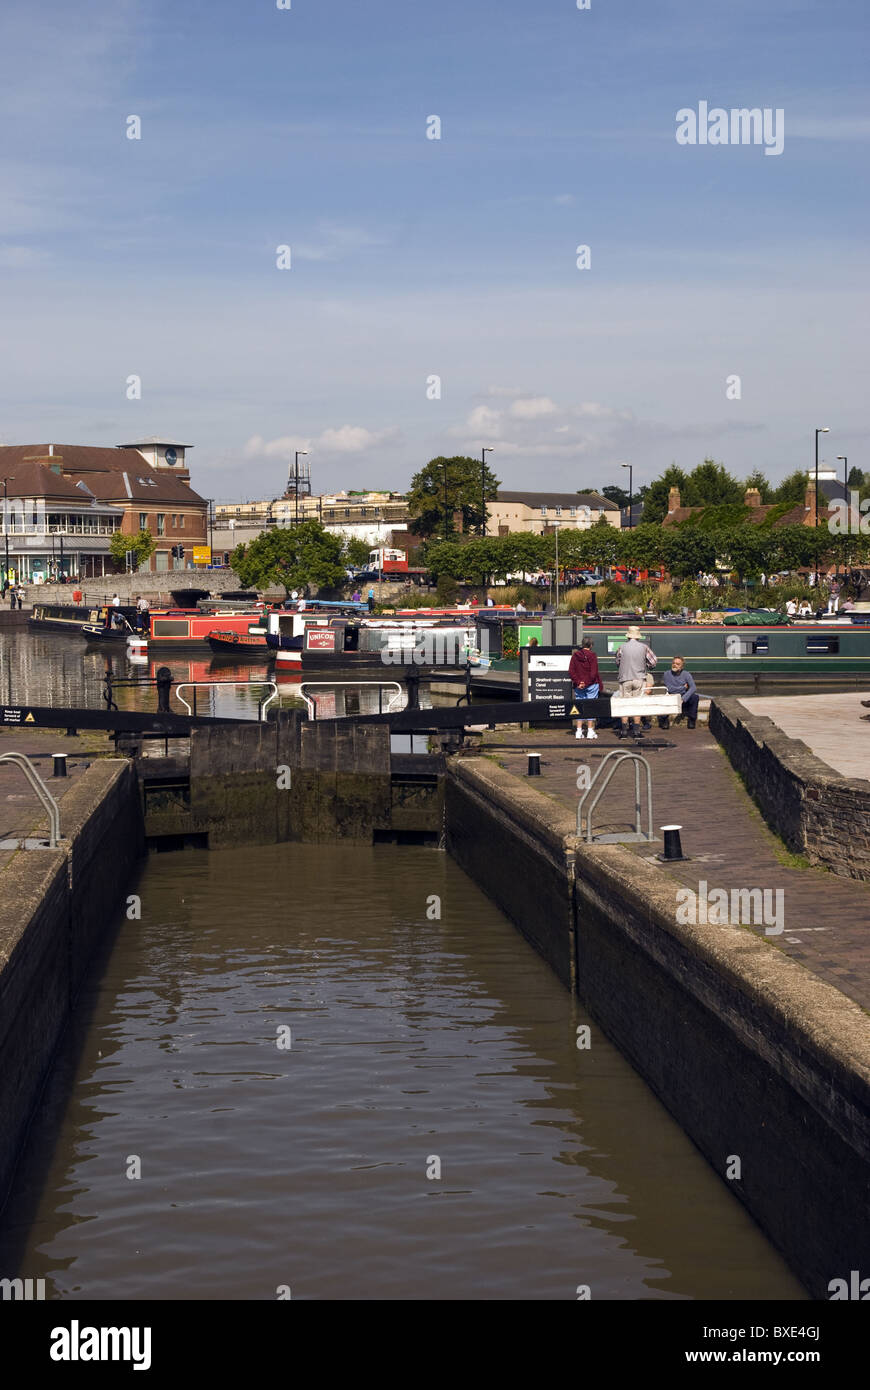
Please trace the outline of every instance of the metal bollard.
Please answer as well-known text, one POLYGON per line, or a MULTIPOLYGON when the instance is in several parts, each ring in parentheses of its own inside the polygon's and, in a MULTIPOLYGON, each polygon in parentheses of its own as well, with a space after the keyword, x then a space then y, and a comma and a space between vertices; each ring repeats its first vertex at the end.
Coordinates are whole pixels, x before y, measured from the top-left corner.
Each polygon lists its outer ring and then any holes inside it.
POLYGON ((541 755, 537 753, 529 753, 528 758, 528 777, 540 776, 541 755))
POLYGON ((682 827, 678 824, 659 827, 664 833, 664 852, 657 857, 663 861, 673 862, 685 859, 681 846, 680 831, 682 827))
MULTIPOLYGON (((172 681, 172 673, 169 667, 162 666, 157 669, 156 676, 156 683, 158 698, 157 713, 170 713, 170 692, 172 681)), ((194 715, 195 713, 195 702, 194 704, 194 715)), ((194 690, 194 700, 196 693, 194 690)))
POLYGON ((53 754, 53 777, 67 777, 67 755, 62 753, 58 754, 53 754))

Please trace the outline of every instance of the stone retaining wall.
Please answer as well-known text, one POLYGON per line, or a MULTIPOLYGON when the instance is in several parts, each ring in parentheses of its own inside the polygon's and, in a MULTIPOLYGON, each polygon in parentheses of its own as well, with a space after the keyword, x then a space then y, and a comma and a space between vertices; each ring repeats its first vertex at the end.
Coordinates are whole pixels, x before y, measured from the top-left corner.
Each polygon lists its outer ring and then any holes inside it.
POLYGON ((65 1029, 87 962, 97 945, 115 929, 144 843, 135 771, 127 760, 99 760, 88 769, 61 802, 62 845, 58 850, 19 851, 0 875, 0 1204, 5 1198, 30 1119, 51 1066, 53 1053, 65 1029))
POLYGON ((711 709, 710 728, 770 826, 796 852, 805 855, 812 864, 826 867, 836 874, 862 880, 870 880, 870 781, 846 778, 822 761, 801 741, 788 737, 769 717, 750 713, 735 699, 716 699, 711 709))
POLYGON ((829 1282, 865 1265, 870 1242, 870 1034, 865 1013, 852 1001, 746 928, 680 925, 675 921, 677 883, 663 870, 618 845, 589 846, 575 838, 571 816, 548 797, 486 759, 453 760, 448 768, 447 844, 466 869, 577 994, 611 1041, 624 1053, 776 1245, 814 1298, 827 1298, 829 1282))
MULTIPOLYGON (((25 605, 30 606, 37 602, 67 604, 73 604, 73 591, 83 593, 83 604, 100 604, 111 600, 116 592, 124 604, 133 603, 138 595, 144 595, 152 606, 171 603, 171 589, 200 588, 218 597, 226 591, 243 591, 245 587, 234 572, 228 569, 210 570, 186 570, 152 572, 144 571, 132 575, 120 574, 73 582, 64 585, 50 584, 25 586, 25 605)), ((267 591, 267 596, 277 601, 283 599, 286 593, 282 587, 267 591)))

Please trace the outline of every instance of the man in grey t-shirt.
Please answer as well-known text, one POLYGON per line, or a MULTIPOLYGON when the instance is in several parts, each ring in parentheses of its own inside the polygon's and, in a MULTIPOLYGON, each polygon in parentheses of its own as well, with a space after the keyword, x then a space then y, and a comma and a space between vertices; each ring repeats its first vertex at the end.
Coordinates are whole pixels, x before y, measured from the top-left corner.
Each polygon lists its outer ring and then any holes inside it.
MULTIPOLYGON (((656 659, 650 648, 643 642, 640 628, 631 625, 626 631, 626 642, 620 647, 617 657, 619 697, 637 697, 643 695, 646 687, 646 677, 649 668, 654 665, 656 659)), ((629 735, 641 737, 641 732, 632 718, 630 726, 628 717, 623 717, 618 735, 623 738, 629 735)), ((642 722, 645 729, 651 727, 651 720, 645 718, 642 722)))

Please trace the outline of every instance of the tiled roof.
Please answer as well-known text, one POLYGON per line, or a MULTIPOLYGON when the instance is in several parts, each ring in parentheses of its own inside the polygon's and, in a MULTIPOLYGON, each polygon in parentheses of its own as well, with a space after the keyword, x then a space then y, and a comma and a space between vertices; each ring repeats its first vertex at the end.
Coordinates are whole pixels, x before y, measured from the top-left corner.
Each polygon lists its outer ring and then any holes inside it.
POLYGON ((533 508, 544 506, 588 506, 597 510, 619 511, 615 503, 595 492, 587 493, 526 492, 499 490, 493 501, 501 503, 514 503, 523 504, 533 508))
POLYGON ((54 445, 54 455, 49 457, 49 445, 0 446, 0 477, 11 473, 29 457, 47 466, 53 462, 62 464, 65 474, 72 475, 72 484, 81 479, 98 499, 110 502, 126 502, 132 500, 206 505, 205 501, 182 480, 167 470, 153 469, 136 449, 65 445, 54 445))
MULTIPOLYGON (((780 516, 773 524, 775 528, 783 526, 799 524, 808 524, 809 511, 804 503, 797 503, 791 509, 780 516)), ((666 514, 661 524, 665 526, 674 526, 694 515, 704 511, 706 507, 693 507, 681 506, 666 514)), ((763 504, 749 509, 748 521, 754 524, 762 523, 774 504, 763 504)), ((818 513, 821 525, 832 513, 827 507, 820 507, 818 513)))
POLYGON ((75 486, 75 482, 56 473, 50 468, 36 461, 20 459, 12 465, 9 460, 3 458, 4 451, 0 451, 0 465, 3 477, 7 477, 7 493, 8 497, 29 498, 41 497, 47 500, 73 501, 86 506, 91 500, 88 495, 75 486), (14 466, 14 475, 6 471, 9 466, 14 466))

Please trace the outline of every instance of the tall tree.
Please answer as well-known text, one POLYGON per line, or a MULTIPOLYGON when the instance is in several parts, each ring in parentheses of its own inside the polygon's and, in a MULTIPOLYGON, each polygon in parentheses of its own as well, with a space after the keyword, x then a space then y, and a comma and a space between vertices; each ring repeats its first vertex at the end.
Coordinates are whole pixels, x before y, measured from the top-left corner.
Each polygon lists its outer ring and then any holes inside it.
POLYGON ((773 552, 772 533, 756 525, 744 524, 721 530, 713 536, 719 557, 737 572, 738 584, 742 584, 744 578, 757 578, 768 566, 768 555, 773 552))
POLYGON ((342 557, 342 538, 333 532, 327 532, 319 521, 307 520, 292 528, 274 528, 257 536, 253 541, 237 546, 231 554, 231 565, 245 587, 264 589, 276 584, 282 584, 287 592, 310 585, 318 587, 336 587, 345 581, 345 567, 342 557))
POLYGON ((671 574, 680 578, 693 578, 700 572, 709 572, 714 568, 716 559, 716 544, 711 534, 696 527, 684 526, 662 528, 662 546, 664 563, 671 574))
POLYGON ((705 458, 704 462, 696 467, 689 476, 689 482, 697 492, 701 505, 739 504, 743 502, 744 491, 739 481, 726 471, 724 466, 709 458, 705 458))
POLYGON ((808 481, 807 470, 797 469, 785 477, 776 487, 773 493, 773 501, 777 503, 784 502, 795 504, 804 503, 808 481))
POLYGON ((663 536, 666 532, 662 527, 649 523, 642 523, 638 526, 630 529, 623 529, 616 533, 619 539, 618 552, 621 561, 634 569, 648 569, 658 567, 663 561, 663 536))
POLYGON ((669 492, 672 487, 676 487, 680 490, 681 504, 685 506, 700 505, 703 501, 696 486, 682 469, 674 464, 669 467, 661 477, 650 484, 645 494, 642 523, 661 523, 667 513, 669 492))
POLYGON ((817 542, 819 546, 819 554, 823 553, 822 541, 826 549, 832 548, 837 538, 832 537, 825 528, 820 527, 818 542, 815 528, 797 524, 775 527, 771 530, 771 549, 768 566, 772 570, 794 570, 814 564, 817 551, 817 542))
POLYGON ((407 498, 411 518, 409 529, 416 534, 428 537, 454 534, 454 513, 461 513, 463 531, 480 528, 482 520, 482 491, 491 502, 501 484, 487 463, 483 470, 480 460, 465 456, 439 457, 428 463, 413 476, 407 498))
POLYGON ((361 568, 367 565, 371 548, 368 543, 357 537, 349 537, 344 539, 343 546, 343 557, 349 567, 361 568))

